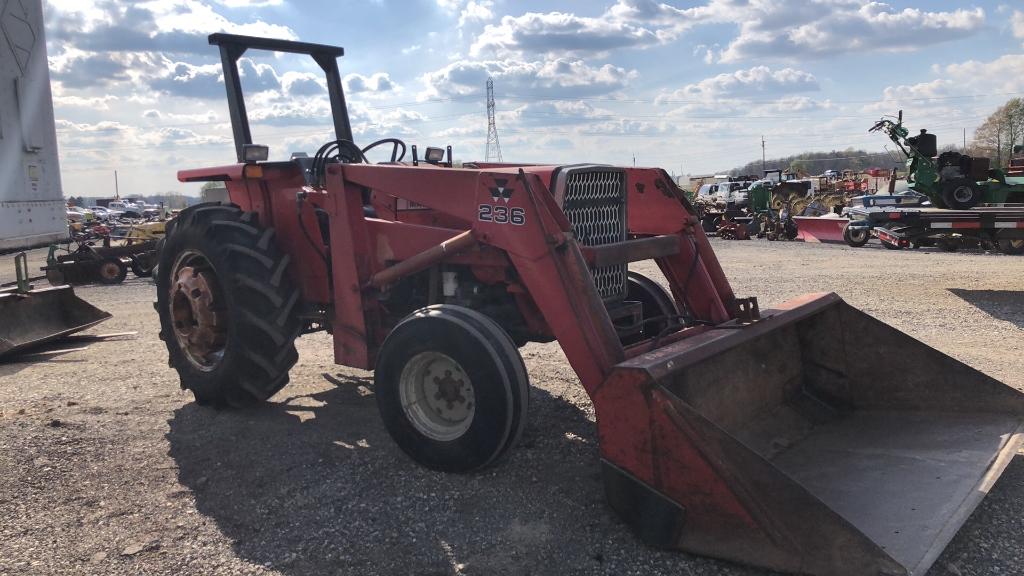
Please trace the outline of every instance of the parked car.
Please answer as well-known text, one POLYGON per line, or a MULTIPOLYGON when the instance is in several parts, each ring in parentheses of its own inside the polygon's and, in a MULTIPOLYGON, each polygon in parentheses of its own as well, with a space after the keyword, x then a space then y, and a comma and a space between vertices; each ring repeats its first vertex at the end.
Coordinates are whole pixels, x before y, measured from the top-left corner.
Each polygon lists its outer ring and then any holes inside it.
POLYGON ((122 212, 104 207, 100 206, 96 206, 89 209, 96 215, 96 219, 107 222, 115 220, 121 216, 122 212))
POLYGON ((92 221, 96 219, 96 215, 90 210, 82 207, 74 206, 67 208, 67 217, 69 221, 74 222, 83 222, 83 223, 92 221))

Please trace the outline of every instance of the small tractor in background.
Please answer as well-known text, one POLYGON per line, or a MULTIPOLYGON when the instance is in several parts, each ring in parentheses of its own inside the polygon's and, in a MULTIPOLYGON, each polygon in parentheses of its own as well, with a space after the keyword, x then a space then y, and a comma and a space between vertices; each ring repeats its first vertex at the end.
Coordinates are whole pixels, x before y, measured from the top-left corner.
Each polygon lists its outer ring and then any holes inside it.
POLYGON ((314 330, 331 333, 336 363, 374 371, 374 391, 383 425, 407 456, 434 470, 467 474, 493 464, 516 446, 529 412, 529 376, 518 348, 528 343, 557 341, 594 404, 604 489, 611 507, 646 543, 789 572, 836 576, 924 574, 1017 452, 1024 420, 1024 395, 853 308, 834 294, 812 294, 763 311, 753 298, 736 298, 688 200, 664 170, 587 164, 545 165, 474 163, 453 167, 451 149, 430 147, 406 160, 407 143, 391 138, 360 147, 353 142, 337 61, 343 49, 330 46, 214 33, 209 40, 220 49, 237 157, 233 165, 179 171, 181 182, 224 182, 231 203, 205 203, 185 209, 170 225, 158 262, 156 307, 170 364, 200 404, 239 408, 266 401, 284 387, 298 358, 295 339, 314 330), (268 162, 268 148, 253 144, 236 61, 252 48, 309 55, 325 73, 336 135, 313 155, 268 162), (664 276, 663 284, 627 269, 630 263, 653 259, 664 276), (391 147, 390 161, 371 165, 365 155, 378 145, 391 147), (862 342, 874 342, 870 363, 864 361, 862 342))
POLYGON ((937 137, 921 128, 919 135, 909 136, 909 130, 903 126, 903 113, 901 109, 895 121, 890 117, 884 117, 874 124, 869 132, 883 131, 906 157, 907 179, 910 190, 927 197, 935 207, 959 210, 966 210, 982 204, 1024 203, 1024 178, 1007 178, 1007 174, 999 169, 990 169, 990 159, 969 156, 955 151, 949 151, 938 154, 937 137))

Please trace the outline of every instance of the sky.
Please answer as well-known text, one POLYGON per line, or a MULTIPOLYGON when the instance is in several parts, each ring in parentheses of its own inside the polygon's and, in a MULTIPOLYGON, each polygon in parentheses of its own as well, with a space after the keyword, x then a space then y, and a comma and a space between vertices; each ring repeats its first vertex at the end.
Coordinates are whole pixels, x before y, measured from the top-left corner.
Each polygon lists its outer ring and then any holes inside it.
MULTIPOLYGON (((999 104, 1024 93, 1024 0, 998 2, 809 0, 595 1, 423 0, 154 0, 143 2, 104 0, 44 0, 46 32, 65 195, 109 196, 113 194, 115 169, 121 194, 198 193, 199 185, 178 183, 176 170, 234 163, 234 150, 218 51, 205 40, 210 33, 227 32, 344 46, 339 63, 357 144, 393 136, 420 147, 453 145, 456 160, 485 160, 487 133, 485 82, 494 79, 498 137, 505 162, 575 163, 588 162, 662 167, 676 174, 703 174, 727 170, 761 157, 763 136, 767 156, 857 148, 881 151, 888 141, 866 130, 881 116, 903 110, 907 126, 937 132, 940 145, 961 143, 999 104)), ((292 152, 312 152, 333 137, 324 81, 317 65, 307 57, 250 52, 240 61, 254 140, 270 147, 272 159, 287 159, 292 152)))

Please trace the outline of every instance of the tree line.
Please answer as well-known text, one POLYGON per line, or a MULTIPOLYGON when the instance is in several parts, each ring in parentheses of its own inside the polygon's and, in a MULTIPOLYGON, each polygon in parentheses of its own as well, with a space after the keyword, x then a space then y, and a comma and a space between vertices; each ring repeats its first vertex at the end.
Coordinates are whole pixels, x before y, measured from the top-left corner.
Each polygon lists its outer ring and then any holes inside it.
MULTIPOLYGON (((768 159, 763 163, 766 169, 781 169, 802 175, 821 174, 828 170, 840 172, 844 170, 851 170, 858 172, 873 168, 891 169, 897 165, 897 159, 888 152, 870 152, 860 149, 848 148, 844 150, 833 150, 829 152, 808 152, 777 158, 768 159)), ((762 171, 762 163, 760 159, 730 170, 729 174, 733 176, 746 175, 760 175, 762 171)))

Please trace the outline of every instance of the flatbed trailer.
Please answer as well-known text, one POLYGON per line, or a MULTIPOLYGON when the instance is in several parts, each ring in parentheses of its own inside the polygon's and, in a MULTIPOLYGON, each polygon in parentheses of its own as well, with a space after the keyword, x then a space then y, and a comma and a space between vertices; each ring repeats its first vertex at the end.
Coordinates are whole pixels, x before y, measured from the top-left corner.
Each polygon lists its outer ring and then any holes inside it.
POLYGON ((863 246, 871 236, 877 237, 887 248, 896 249, 909 247, 929 239, 941 241, 949 240, 955 235, 994 243, 1005 254, 1024 254, 1024 204, 982 205, 968 210, 951 210, 922 206, 903 206, 879 205, 850 207, 847 212, 850 221, 843 233, 848 245, 855 247, 863 246))

